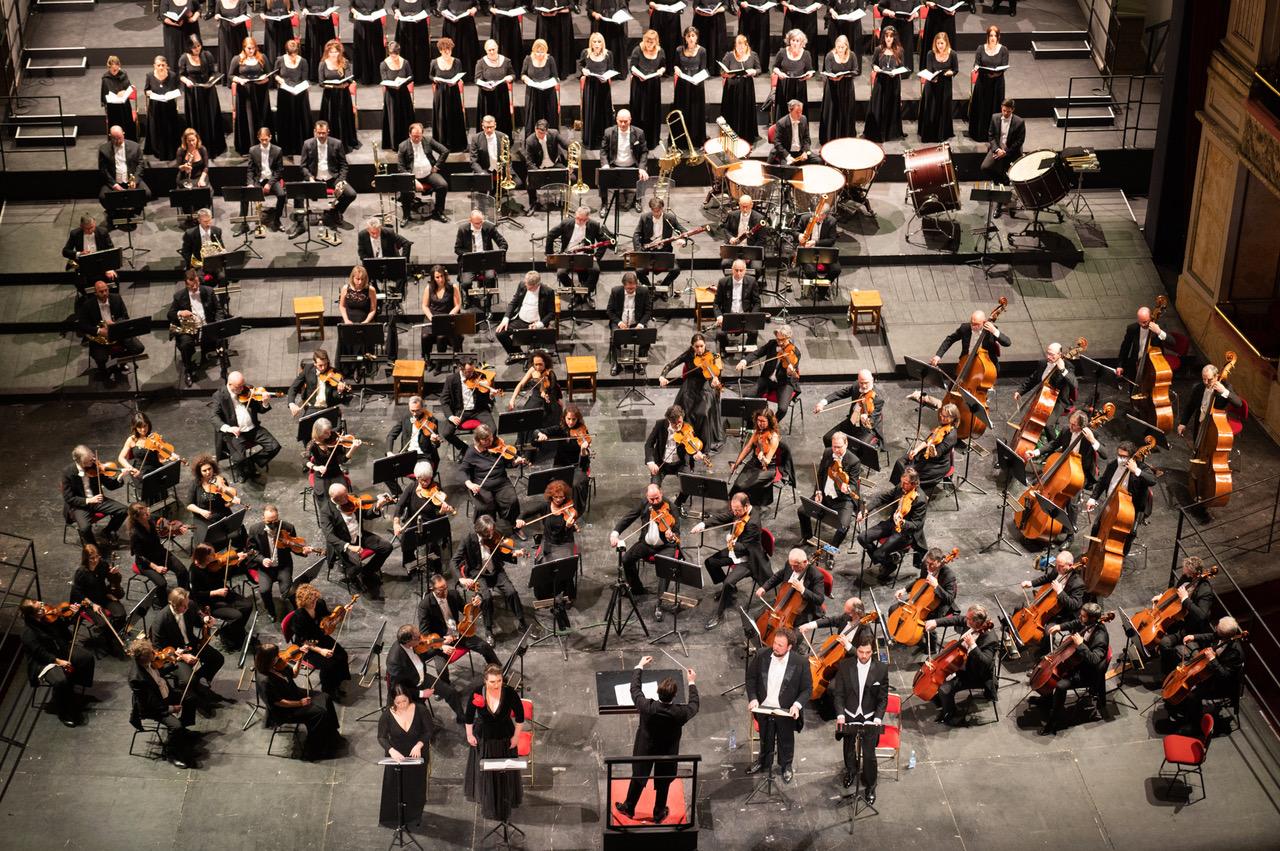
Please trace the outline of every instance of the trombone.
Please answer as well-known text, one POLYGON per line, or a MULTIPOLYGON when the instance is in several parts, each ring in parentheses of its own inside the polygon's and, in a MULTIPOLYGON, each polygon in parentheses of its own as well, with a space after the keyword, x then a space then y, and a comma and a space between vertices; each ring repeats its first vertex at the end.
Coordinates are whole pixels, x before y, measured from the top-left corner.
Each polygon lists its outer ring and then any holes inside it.
POLYGON ((701 163, 703 159, 702 153, 695 148, 687 128, 686 120, 681 110, 675 108, 666 114, 665 121, 669 134, 670 146, 685 160, 688 165, 695 166, 701 163))

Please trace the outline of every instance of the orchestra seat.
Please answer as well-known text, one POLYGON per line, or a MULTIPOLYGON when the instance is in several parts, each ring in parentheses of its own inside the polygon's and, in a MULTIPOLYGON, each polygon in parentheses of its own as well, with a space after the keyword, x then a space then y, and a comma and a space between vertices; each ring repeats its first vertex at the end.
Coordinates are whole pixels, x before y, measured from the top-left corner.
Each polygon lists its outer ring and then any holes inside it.
POLYGON ((264 725, 271 731, 267 749, 267 756, 283 756, 272 752, 277 735, 286 735, 291 737, 296 751, 301 753, 305 727, 301 722, 285 721, 277 717, 273 708, 262 693, 259 685, 255 683, 258 702, 262 706, 264 715, 264 725))
POLYGON ((163 759, 169 735, 169 729, 156 718, 143 718, 137 696, 133 694, 129 721, 130 725, 134 728, 128 752, 129 756, 141 756, 151 759, 163 759), (137 743, 140 736, 145 737, 144 741, 148 749, 148 752, 137 752, 137 743))
MULTIPOLYGON (((533 749, 533 734, 531 728, 527 727, 517 731, 517 756, 522 759, 526 759, 528 763, 524 776, 532 786, 534 768, 533 749)), ((526 725, 532 725, 534 717, 534 703, 530 700, 524 697, 521 701, 523 707, 526 725)))
MULTIPOLYGON (((793 431, 795 415, 798 409, 800 414, 802 429, 804 425, 804 409, 801 403, 802 389, 795 393, 788 411, 787 418, 787 433, 790 435, 793 431)), ((778 398, 778 394, 776 390, 769 390, 764 394, 763 398, 767 401, 776 405, 778 398)))
POLYGON ((1214 729, 1214 718, 1212 714, 1207 713, 1202 716, 1199 737, 1175 734, 1165 735, 1163 741, 1164 758, 1157 775, 1168 780, 1167 791, 1172 789, 1175 784, 1181 782, 1188 787, 1188 804, 1193 803, 1190 784, 1181 780, 1184 775, 1189 776, 1193 773, 1199 776, 1201 794, 1199 800, 1203 800, 1207 796, 1202 769, 1212 737, 1214 729), (1165 767, 1171 764, 1177 769, 1172 775, 1165 775, 1165 767))
MULTIPOLYGON (((76 529, 75 521, 68 510, 63 510, 64 522, 62 539, 63 545, 71 543, 68 539, 68 531, 76 529)), ((105 518, 105 513, 101 512, 94 512, 92 516, 92 522, 96 523, 105 518)), ((77 529, 77 539, 79 544, 83 546, 85 542, 81 540, 77 529)))

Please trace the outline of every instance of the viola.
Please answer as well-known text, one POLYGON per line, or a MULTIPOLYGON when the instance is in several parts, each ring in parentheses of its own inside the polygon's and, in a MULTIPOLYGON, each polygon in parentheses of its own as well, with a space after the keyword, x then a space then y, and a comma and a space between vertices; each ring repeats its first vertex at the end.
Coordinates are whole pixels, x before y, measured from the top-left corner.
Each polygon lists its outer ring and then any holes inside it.
POLYGON ((767 467, 772 463, 780 441, 780 436, 777 430, 772 429, 756 430, 752 436, 752 443, 756 446, 755 457, 761 467, 767 467))
MULTIPOLYGON (((1015 524, 1023 536, 1030 540, 1050 540, 1062 533, 1062 524, 1047 513, 1038 504, 1035 496, 1038 492, 1064 510, 1067 505, 1084 487, 1084 473, 1081 459, 1077 449, 1082 438, 1082 432, 1073 436, 1065 451, 1050 455, 1036 481, 1025 490, 1019 500, 1021 506, 1015 513, 1015 524)), ((1107 402, 1102 412, 1090 421, 1089 428, 1097 428, 1112 418, 1115 413, 1115 405, 1107 402)))
MULTIPOLYGON (((1059 394, 1052 384, 1052 378, 1058 370, 1054 369, 1041 381, 1037 389, 1026 395, 1027 400, 1035 399, 1024 415, 1011 443, 1014 451, 1023 459, 1037 445, 1056 408, 1059 394)), ((1074 360, 1087 349, 1088 343, 1085 337, 1080 337, 1073 348, 1061 355, 1062 360, 1074 360)))
POLYGON ((816 654, 809 658, 811 673, 812 690, 811 695, 813 700, 818 700, 825 692, 834 678, 842 661, 848 656, 848 650, 844 641, 850 640, 860 626, 875 623, 878 619, 878 613, 873 611, 864 615, 859 620, 852 622, 837 635, 828 636, 817 649, 816 654))
POLYGON ((156 650, 150 664, 153 669, 158 670, 177 665, 180 661, 179 656, 183 652, 180 648, 174 647, 167 647, 165 648, 156 650))
MULTIPOLYGON (((1044 635, 1045 624, 1060 610, 1060 601, 1059 594, 1051 581, 1042 586, 1033 600, 1029 604, 1014 611, 1012 618, 1012 622, 1021 644, 1025 645, 1041 641, 1044 635)), ((1066 578, 1070 572, 1082 568, 1087 561, 1087 555, 1069 568, 1067 574, 1059 574, 1065 588, 1066 578)))
POLYGON ((585 450, 590 448, 591 441, 591 437, 585 423, 569 428, 568 433, 569 437, 578 441, 580 447, 585 450))
MULTIPOLYGON (((958 435, 962 439, 967 439, 971 436, 981 436, 988 426, 979 418, 974 417, 965 397, 957 388, 962 388, 986 407, 988 395, 995 385, 998 375, 997 367, 984 346, 989 333, 984 329, 979 336, 977 345, 972 346, 967 356, 957 364, 956 382, 943 398, 942 404, 955 404, 960 414, 957 424, 958 435)), ((987 320, 993 324, 1008 306, 1008 298, 1001 296, 997 306, 990 311, 987 320)))
MULTIPOLYGON (((1211 660, 1205 651, 1210 648, 1202 648, 1191 657, 1168 674, 1162 684, 1162 697, 1167 703, 1179 704, 1202 682, 1208 677, 1211 660)), ((1248 631, 1243 631, 1237 635, 1217 643, 1213 649, 1216 656, 1232 642, 1244 640, 1248 635, 1248 631)))
MULTIPOLYGON (((1087 591, 1098 596, 1109 596, 1118 582, 1124 566, 1125 543, 1133 529, 1136 517, 1132 499, 1127 487, 1129 472, 1127 468, 1109 495, 1101 513, 1096 534, 1090 536, 1086 557, 1089 561, 1085 574, 1087 591)), ((1133 454, 1132 460, 1139 463, 1156 447, 1156 437, 1148 435, 1143 446, 1133 454)))
POLYGON ((1131 619, 1132 625, 1144 648, 1153 647, 1169 630, 1169 626, 1181 620, 1185 614, 1185 609, 1178 592, 1181 587, 1189 592, 1199 581, 1207 581, 1217 574, 1219 570, 1217 564, 1200 571, 1179 585, 1166 589, 1149 608, 1136 612, 1131 619))
MULTIPOLYGON (((916 580, 912 585, 905 600, 889 614, 887 624, 890 636, 898 643, 911 646, 918 644, 925 634, 924 622, 939 604, 934 587, 929 583, 927 578, 923 577, 916 580)), ((958 557, 959 550, 956 546, 943 558, 943 564, 950 563, 958 557)))
POLYGON ((330 369, 323 373, 316 372, 318 380, 337 390, 342 390, 349 389, 349 386, 345 383, 343 375, 335 370, 330 369))
POLYGON ((839 460, 835 460, 828 469, 827 474, 836 484, 838 490, 844 487, 850 486, 851 479, 847 471, 842 465, 839 460))
POLYGON ((186 524, 177 520, 169 520, 165 518, 160 518, 155 520, 154 527, 158 536, 164 538, 170 538, 179 537, 186 534, 190 531, 190 527, 186 524))
MULTIPOLYGON (((1200 423, 1196 442, 1195 457, 1190 461, 1189 476, 1189 488, 1192 500, 1206 507, 1222 507, 1228 504, 1232 488, 1232 478, 1229 463, 1230 453, 1233 447, 1234 437, 1225 409, 1219 409, 1210 404, 1210 410, 1200 423)), ((1218 381, 1225 381, 1237 362, 1236 353, 1227 351, 1226 362, 1219 375, 1218 381)))
MULTIPOLYGON (((138 443, 146 452, 155 452, 159 461, 166 462, 176 456, 174 445, 165 441, 159 433, 151 432, 138 443)), ((186 459, 180 459, 182 464, 187 464, 186 459)))
POLYGON ((353 595, 349 603, 345 604, 340 604, 334 607, 329 614, 323 617, 320 622, 321 629, 328 635, 332 635, 335 630, 341 625, 356 603, 360 599, 360 595, 353 595))
POLYGON ((278 398, 285 395, 281 392, 268 391, 265 387, 246 387, 235 395, 237 400, 241 405, 246 405, 252 402, 256 402, 260 404, 265 404, 272 398, 278 398))
MULTIPOLYGON (((695 435, 691 424, 685 421, 680 429, 673 433, 672 440, 688 454, 695 456, 702 452, 704 445, 703 441, 695 435)), ((712 461, 703 454, 702 459, 709 470, 713 468, 712 461)))
MULTIPOLYGON (((939 686, 951 675, 963 669, 967 659, 969 651, 963 642, 963 636, 948 643, 938 655, 924 663, 913 680, 913 695, 924 701, 930 701, 936 696, 939 686)), ((971 634, 976 637, 982 635, 994 626, 994 622, 988 621, 976 629, 970 629, 964 634, 971 634)))
POLYGON ((248 553, 244 551, 238 551, 232 548, 225 550, 216 551, 206 564, 194 566, 211 572, 228 570, 233 567, 237 567, 248 557, 248 553))
POLYGON ((277 550, 288 550, 299 555, 305 555, 316 552, 320 552, 316 548, 309 546, 303 537, 295 535, 291 535, 282 529, 278 534, 275 543, 277 550))
POLYGON ((214 477, 212 480, 202 483, 203 489, 209 494, 221 497, 227 505, 234 505, 238 495, 238 491, 234 488, 227 485, 225 478, 220 475, 214 477))
POLYGON ((300 644, 292 644, 280 649, 275 665, 275 670, 281 673, 287 673, 292 676, 298 675, 300 665, 309 649, 315 646, 315 641, 311 640, 300 644))
POLYGON ((476 593, 465 605, 457 627, 458 635, 463 638, 474 636, 481 616, 481 607, 482 601, 480 596, 476 593))
POLYGON ((912 490, 906 493, 900 498, 898 508, 895 512, 894 521, 894 526, 895 532, 901 533, 905 519, 909 514, 912 509, 914 501, 918 496, 918 487, 913 487, 912 490))
POLYGON ((650 521, 656 523, 660 534, 666 537, 670 535, 669 541, 679 544, 680 538, 675 532, 676 521, 668 503, 664 500, 659 507, 650 507, 650 521))
POLYGON ((912 458, 922 456, 926 459, 936 458, 938 449, 954 426, 950 424, 945 424, 934 428, 926 439, 912 451, 912 458))
MULTIPOLYGON (((1139 374, 1134 377, 1140 391, 1131 396, 1140 417, 1166 433, 1174 427, 1174 415, 1170 392, 1173 375, 1172 370, 1160 347, 1153 344, 1149 334, 1147 351, 1139 355, 1137 370, 1139 374)), ((1168 298, 1164 295, 1159 295, 1150 317, 1152 322, 1157 321, 1168 306, 1168 298)))
POLYGON ((722 360, 720 356, 709 351, 705 351, 700 355, 694 355, 692 359, 693 368, 700 370, 704 378, 708 380, 719 378, 722 372, 723 366, 722 360))
POLYGON ((474 368, 472 377, 462 379, 464 387, 473 391, 498 396, 503 395, 503 391, 494 387, 493 382, 496 375, 496 369, 486 366, 474 368))
MULTIPOLYGON (((1059 680, 1078 665, 1081 657, 1076 652, 1078 648, 1075 642, 1064 639, 1057 648, 1044 656, 1032 671, 1030 677, 1031 689, 1046 696, 1051 694, 1059 680)), ((1115 612, 1107 612, 1101 616, 1097 623, 1089 625, 1082 634, 1086 644, 1098 629, 1105 628, 1105 624, 1114 619, 1115 612)))

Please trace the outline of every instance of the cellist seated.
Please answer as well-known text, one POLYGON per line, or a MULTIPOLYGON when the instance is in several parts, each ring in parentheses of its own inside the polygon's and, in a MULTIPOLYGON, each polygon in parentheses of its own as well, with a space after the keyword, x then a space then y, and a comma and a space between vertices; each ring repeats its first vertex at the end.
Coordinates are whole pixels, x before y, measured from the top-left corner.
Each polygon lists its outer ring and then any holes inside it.
POLYGON ((1212 632, 1185 636, 1183 646, 1189 654, 1202 649, 1209 660, 1208 677, 1197 684, 1188 696, 1178 703, 1166 703, 1170 718, 1180 723, 1197 724, 1203 716, 1203 700, 1236 700, 1240 692, 1240 685, 1244 662, 1244 650, 1241 642, 1233 639, 1241 635, 1241 629, 1234 617, 1224 616, 1217 623, 1212 632))
MULTIPOLYGON (((897 486, 881 494, 871 502, 870 511, 892 512, 887 518, 865 529, 857 540, 874 566, 879 566, 881 582, 888 582, 895 572, 902 553, 912 546, 916 549, 915 566, 920 566, 927 548, 924 525, 928 499, 918 486, 919 477, 913 467, 906 467, 897 486), (902 507, 904 502, 910 502, 904 514, 902 507)), ((857 520, 864 521, 869 517, 869 511, 864 509, 857 520)))
MULTIPOLYGON (((960 722, 956 717, 956 691, 979 689, 993 701, 997 698, 996 655, 999 639, 994 630, 982 628, 991 621, 985 606, 975 604, 970 606, 964 615, 957 613, 943 618, 926 621, 926 629, 951 628, 962 631, 959 640, 969 649, 964 665, 955 676, 940 684, 932 702, 941 710, 935 721, 950 726, 959 726, 960 722)), ((925 666, 933 663, 926 661, 925 666)))
MULTIPOLYGON (((983 310, 974 310, 967 324, 961 324, 950 334, 945 337, 930 360, 930 365, 937 367, 946 353, 958 341, 961 345, 959 360, 962 365, 975 346, 985 352, 994 365, 998 367, 1002 347, 1012 346, 1012 340, 992 322, 983 310)), ((909 401, 915 401, 935 409, 941 406, 941 399, 915 391, 907 397, 909 401)))
POLYGON ((848 636, 841 635, 851 623, 861 621, 864 615, 864 605, 860 597, 850 597, 845 600, 841 613, 821 617, 816 620, 802 624, 797 627, 799 634, 810 634, 819 629, 832 629, 844 644, 847 651, 852 651, 852 639, 848 636))
MULTIPOLYGON (((1094 517, 1092 536, 1098 537, 1102 511, 1094 516, 1095 508, 1104 508, 1127 470, 1129 475, 1124 485, 1132 500, 1135 518, 1144 518, 1151 513, 1151 490, 1158 483, 1154 471, 1144 463, 1134 458, 1135 447, 1132 442, 1124 441, 1116 447, 1116 458, 1111 461, 1098 479, 1085 506, 1087 513, 1094 517)), ((1136 522, 1125 541, 1124 552, 1126 557, 1137 533, 1136 522)))
POLYGON ((818 610, 823 604, 825 598, 823 577, 820 569, 810 563, 808 557, 802 549, 794 548, 788 553, 788 564, 778 571, 756 590, 756 597, 767 600, 769 596, 782 597, 782 586, 786 584, 803 596, 804 604, 791 623, 781 624, 785 627, 794 627, 816 620, 818 610), (779 589, 778 595, 772 595, 775 589, 779 589))
MULTIPOLYGON (((1100 443, 1089 426, 1089 416, 1084 410, 1077 410, 1072 412, 1068 419, 1068 427, 1060 431, 1054 439, 1042 449, 1032 449, 1025 455, 1028 461, 1066 451, 1077 434, 1081 436, 1074 449, 1079 453, 1083 473, 1085 489, 1092 490, 1097 484, 1098 480, 1097 476, 1099 459, 1104 457, 1100 443)), ((1073 529, 1076 525, 1076 504, 1073 499, 1066 507, 1073 529)))
POLYGON ((1063 392, 1069 388, 1068 397, 1074 397, 1079 383, 1071 362, 1063 357, 1063 346, 1055 341, 1047 346, 1045 352, 1045 361, 1041 367, 1031 372, 1013 397, 1015 404, 1019 402, 1022 396, 1033 392, 1044 382, 1059 395, 1053 413, 1050 417, 1050 422, 1056 419, 1056 415, 1071 398, 1064 398, 1063 392))
MULTIPOLYGON (((1109 636, 1105 623, 1098 623, 1102 618, 1102 607, 1096 603, 1088 603, 1081 607, 1079 619, 1063 624, 1053 624, 1047 627, 1046 633, 1063 632, 1063 642, 1074 641, 1077 645, 1075 653, 1079 661, 1071 671, 1059 675, 1052 693, 1050 709, 1046 723, 1039 735, 1053 735, 1066 726, 1062 721, 1067 692, 1080 688, 1087 688, 1095 701, 1089 720, 1107 720, 1106 695, 1106 674, 1109 651, 1109 636)), ((1032 703, 1040 703, 1049 698, 1034 694, 1030 699, 1032 703)))
POLYGON ((931 613, 936 617, 944 617, 956 611, 955 602, 957 594, 957 579, 954 572, 946 562, 945 554, 938 547, 932 547, 925 553, 923 562, 919 567, 920 575, 904 588, 895 591, 894 597, 896 601, 889 609, 889 615, 909 598, 912 588, 917 581, 923 580, 933 586, 933 595, 938 603, 931 613))

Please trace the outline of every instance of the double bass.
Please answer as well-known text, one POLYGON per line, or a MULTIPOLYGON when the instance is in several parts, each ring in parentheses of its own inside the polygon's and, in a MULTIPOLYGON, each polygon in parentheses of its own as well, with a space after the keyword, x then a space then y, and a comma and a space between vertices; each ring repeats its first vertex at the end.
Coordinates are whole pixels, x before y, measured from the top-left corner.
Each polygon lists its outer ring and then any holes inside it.
MULTIPOLYGON (((1041 381, 1038 388, 1027 394, 1025 401, 1031 401, 1010 443, 1014 451, 1021 457, 1025 458, 1030 451, 1036 447, 1057 406, 1059 391, 1052 386, 1051 380, 1056 370, 1052 370, 1041 381)), ((1087 338, 1079 337, 1074 347, 1060 355, 1063 361, 1074 360, 1088 348, 1087 338)))
MULTIPOLYGON (((989 333, 984 329, 979 336, 978 344, 973 346, 966 357, 958 363, 955 383, 942 400, 942 405, 955 404, 960 413, 957 428, 960 439, 965 440, 971 436, 981 436, 988 427, 982 420, 975 418, 964 396, 956 388, 962 388, 987 407, 987 396, 995 384, 998 373, 997 367, 982 344, 986 341, 989 333)), ((989 314, 988 321, 993 323, 1008 306, 1008 298, 1001 296, 998 304, 989 314)))
MULTIPOLYGON (((1113 592, 1123 570, 1125 545, 1134 527, 1135 511, 1132 498, 1127 488, 1130 471, 1126 468, 1119 481, 1109 494, 1100 514, 1096 535, 1090 535, 1086 556, 1089 562, 1085 572, 1086 590, 1098 596, 1108 596, 1113 592)), ((1143 445, 1133 454, 1132 460, 1138 464, 1156 447, 1156 438, 1148 434, 1143 445)))
MULTIPOLYGON (((1192 500, 1206 507, 1222 507, 1228 504, 1232 488, 1232 479, 1229 464, 1229 457, 1233 446, 1234 436, 1225 409, 1218 409, 1212 403, 1206 415, 1200 422, 1195 444, 1195 456, 1191 459, 1188 474, 1188 483, 1192 500)), ((1229 350, 1226 354, 1226 361, 1218 377, 1219 382, 1225 381, 1237 362, 1237 354, 1229 350)))
POLYGON ((866 614, 856 621, 851 621, 839 634, 828 636, 816 650, 815 655, 809 657, 812 687, 812 700, 818 700, 825 693, 836 674, 840 665, 848 655, 848 649, 845 642, 851 640, 861 626, 875 623, 878 619, 878 612, 873 611, 866 614))
POLYGON ((762 645, 766 647, 772 644, 773 638, 779 629, 792 628, 797 617, 804 611, 806 604, 803 592, 795 589, 787 580, 779 590, 772 606, 765 600, 765 610, 757 617, 755 624, 760 634, 762 645))
MULTIPOLYGON (((1051 540, 1063 532, 1061 522, 1053 518, 1040 507, 1036 499, 1036 494, 1041 494, 1063 510, 1083 487, 1085 478, 1081 458, 1076 450, 1082 438, 1082 432, 1074 436, 1066 449, 1049 456, 1037 480, 1025 490, 1019 499, 1021 506, 1015 513, 1015 525, 1023 536, 1030 540, 1051 540)), ((1106 403, 1102 412, 1090 421, 1089 428, 1096 428, 1108 421, 1114 416, 1116 406, 1112 403, 1106 403)))
MULTIPOLYGON (((1081 657, 1076 653, 1078 647, 1075 642, 1064 639, 1057 648, 1043 657, 1032 671, 1030 677, 1030 688, 1042 695, 1047 696, 1051 694, 1060 679, 1078 665, 1081 657)), ((1086 644, 1096 631, 1115 618, 1115 612, 1107 612, 1100 616, 1098 622, 1089 625, 1083 635, 1086 644)))
POLYGON ((969 652, 962 640, 964 634, 974 633, 975 637, 983 634, 994 626, 994 622, 989 620, 977 628, 968 630, 958 638, 948 643, 944 649, 932 659, 925 662, 914 678, 912 692, 917 698, 930 702, 936 695, 941 684, 953 674, 963 669, 969 652))
MULTIPOLYGON (((916 580, 912 585, 905 600, 889 613, 887 623, 888 631, 893 640, 904 645, 913 646, 919 643, 925 632, 924 622, 938 605, 938 600, 933 587, 925 576, 916 580)), ((947 564, 958 558, 959 550, 956 546, 944 558, 942 563, 947 564)))
POLYGON ((1151 648, 1160 641, 1169 630, 1170 625, 1181 620, 1186 613, 1178 590, 1185 588, 1188 592, 1199 582, 1210 579, 1218 573, 1219 568, 1216 564, 1200 571, 1179 585, 1166 589, 1149 608, 1136 612, 1130 620, 1139 640, 1144 648, 1151 648))
MULTIPOLYGON (((1167 703, 1176 704, 1181 702, 1202 682, 1208 677, 1212 660, 1208 657, 1206 651, 1211 648, 1202 648, 1168 674, 1162 684, 1162 697, 1167 703)), ((1241 631, 1238 635, 1220 641, 1212 648, 1216 657, 1229 643, 1246 639, 1248 631, 1241 631)))
MULTIPOLYGON (((1026 645, 1040 642, 1044 635, 1046 622, 1056 615, 1060 607, 1059 591, 1054 587, 1054 581, 1044 584, 1033 599, 1026 605, 1014 611, 1011 619, 1020 643, 1026 645)), ((1087 556, 1070 567, 1067 574, 1060 574, 1064 589, 1067 576, 1070 572, 1081 568, 1086 564, 1087 556)))
MULTIPOLYGON (((1130 397, 1141 417, 1167 434, 1174 427, 1174 417, 1170 391, 1172 380, 1172 370, 1159 347, 1152 344, 1149 335, 1147 351, 1139 355, 1135 381, 1139 390, 1130 397)), ((1151 322, 1157 321, 1168 304, 1167 296, 1161 295, 1156 298, 1156 305, 1151 311, 1151 322)))

